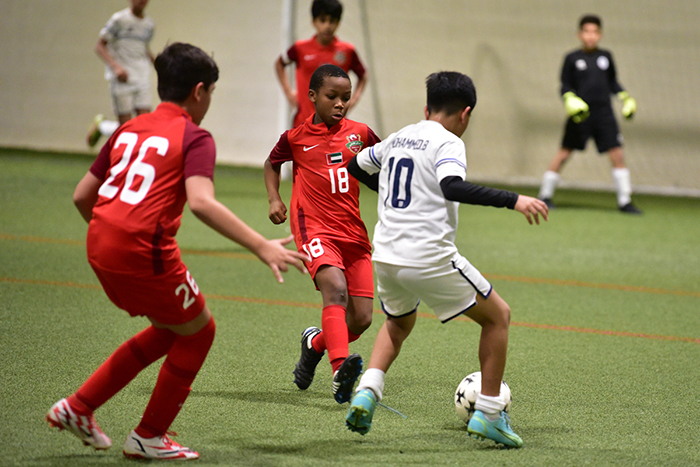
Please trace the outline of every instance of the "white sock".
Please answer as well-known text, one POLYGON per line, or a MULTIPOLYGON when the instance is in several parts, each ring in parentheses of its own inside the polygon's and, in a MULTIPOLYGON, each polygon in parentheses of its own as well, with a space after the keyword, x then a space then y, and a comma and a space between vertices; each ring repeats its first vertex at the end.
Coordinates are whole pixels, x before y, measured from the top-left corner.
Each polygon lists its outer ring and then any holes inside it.
POLYGON ((631 179, 629 169, 625 168, 612 168, 612 176, 616 186, 618 203, 619 207, 623 207, 631 202, 632 187, 631 186, 631 179))
POLYGON ((491 421, 498 419, 506 404, 501 396, 488 396, 478 393, 474 409, 482 411, 487 419, 491 421))
POLYGON ((551 199, 553 196, 557 185, 560 179, 560 174, 556 172, 548 170, 544 173, 540 190, 538 197, 540 199, 551 199))
POLYGON ((366 389, 371 390, 374 394, 377 402, 381 401, 383 396, 384 383, 385 379, 385 372, 375 368, 370 368, 364 372, 356 389, 356 392, 366 389))
POLYGON ((112 135, 116 130, 119 126, 119 121, 114 121, 104 120, 99 124, 98 128, 101 134, 108 137, 112 135))

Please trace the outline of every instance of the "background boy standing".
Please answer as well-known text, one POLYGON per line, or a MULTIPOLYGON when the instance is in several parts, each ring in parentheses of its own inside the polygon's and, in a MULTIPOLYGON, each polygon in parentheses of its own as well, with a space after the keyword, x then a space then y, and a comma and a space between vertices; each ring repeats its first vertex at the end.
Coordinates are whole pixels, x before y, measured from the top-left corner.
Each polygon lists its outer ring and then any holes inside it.
POLYGON ((250 250, 272 269, 278 281, 282 281, 281 273, 291 264, 304 271, 300 260, 308 257, 283 247, 292 239, 268 241, 215 199, 213 181, 216 153, 212 135, 198 126, 207 112, 219 72, 215 61, 200 49, 188 44, 172 43, 155 59, 155 66, 158 76, 158 93, 163 101, 153 113, 140 116, 122 125, 105 144, 90 169, 76 187, 73 198, 80 213, 88 223, 87 247, 88 259, 110 300, 133 316, 146 316, 152 324, 120 346, 73 395, 56 402, 45 417, 51 426, 71 432, 85 444, 99 450, 108 449, 112 443, 95 421, 93 413, 137 376, 140 371, 165 356, 155 387, 140 423, 128 436, 123 449, 124 455, 131 458, 196 460, 198 453, 171 440, 166 434, 189 394, 191 386, 209 351, 215 335, 214 320, 197 285, 181 259, 175 236, 179 228, 185 202, 198 218, 219 233, 250 250))
POLYGON ((311 76, 320 65, 329 64, 337 65, 347 73, 352 71, 356 74, 358 81, 351 99, 347 105, 347 111, 353 108, 359 100, 365 88, 368 78, 367 73, 354 47, 351 43, 340 41, 335 35, 341 19, 343 8, 342 4, 337 0, 313 0, 311 9, 313 26, 316 31, 316 35, 309 39, 296 41, 287 51, 279 56, 275 63, 276 74, 286 97, 291 107, 297 110, 291 127, 296 127, 302 124, 315 111, 313 103, 308 99, 309 84, 311 76), (296 85, 296 91, 292 87, 284 67, 294 63, 296 67, 295 77, 296 85))
POLYGON ((629 169, 626 167, 622 147, 622 140, 610 101, 610 95, 615 93, 622 102, 622 113, 625 118, 631 119, 636 111, 636 102, 623 88, 617 80, 615 65, 611 53, 597 47, 602 35, 601 29, 602 25, 601 19, 594 15, 587 15, 580 18, 578 35, 583 47, 570 53, 565 58, 561 73, 561 93, 568 116, 561 147, 555 155, 543 177, 542 183, 538 197, 546 202, 549 208, 554 206, 552 198, 560 178, 560 172, 574 150, 583 150, 589 137, 594 137, 599 154, 608 153, 612 166, 612 176, 616 186, 618 206, 621 212, 632 214, 643 213, 631 201, 632 188, 629 169))
POLYGON ((118 117, 118 122, 103 119, 101 114, 96 116, 88 133, 87 142, 90 147, 95 146, 102 135, 110 136, 119 125, 123 124, 135 115, 140 115, 151 111, 150 71, 154 60, 149 44, 153 37, 155 28, 153 20, 145 15, 144 11, 149 0, 130 0, 130 7, 115 13, 101 30, 95 50, 97 54, 105 63, 105 79, 109 81, 114 113, 118 117))
POLYGON ((405 127, 371 148, 364 150, 348 164, 351 174, 363 177, 379 172, 378 219, 373 238, 377 290, 387 319, 377 335, 368 367, 359 384, 346 419, 347 428, 364 435, 369 431, 376 404, 383 396, 385 375, 415 324, 418 304, 423 300, 443 323, 463 313, 482 327, 479 348, 479 357, 482 375, 482 386, 476 402, 476 410, 468 426, 469 433, 480 438, 488 438, 510 447, 520 447, 523 441, 511 428, 500 389, 506 362, 510 317, 510 308, 478 270, 460 255, 454 243, 458 221, 458 202, 514 209, 524 214, 531 225, 533 220, 539 224, 539 215, 547 219, 548 209, 543 201, 511 192, 466 183, 466 157, 464 143, 460 138, 468 126, 477 99, 472 79, 458 72, 438 72, 427 77, 426 120, 405 127))
POLYGON ((312 258, 307 267, 323 299, 322 328, 309 327, 302 333, 301 356, 293 372, 295 384, 302 390, 307 389, 313 380, 315 369, 327 348, 333 374, 333 396, 338 403, 349 402, 354 384, 362 369, 362 360, 358 354, 349 355, 349 343, 357 339, 371 324, 374 289, 369 238, 359 210, 359 182, 348 174, 347 164, 362 148, 373 145, 380 140, 368 126, 345 118, 352 96, 351 82, 346 72, 337 66, 328 64, 319 67, 312 75, 307 93, 316 110, 301 125, 283 133, 264 164, 264 177, 270 205, 268 218, 277 225, 287 220, 287 208, 279 193, 281 164, 293 160, 293 185, 290 203, 290 224, 299 252, 305 252, 312 258))

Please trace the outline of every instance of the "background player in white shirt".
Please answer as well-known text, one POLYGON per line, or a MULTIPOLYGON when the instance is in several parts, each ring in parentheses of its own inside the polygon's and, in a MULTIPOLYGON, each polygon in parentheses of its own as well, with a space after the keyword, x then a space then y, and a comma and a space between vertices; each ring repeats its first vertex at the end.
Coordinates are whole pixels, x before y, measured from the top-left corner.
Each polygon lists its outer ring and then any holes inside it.
POLYGON ((87 136, 87 142, 90 147, 94 147, 102 135, 109 136, 121 125, 136 115, 151 112, 152 96, 150 88, 150 74, 154 59, 149 44, 153 37, 155 26, 153 20, 144 13, 148 0, 130 0, 130 7, 113 14, 100 32, 95 50, 97 54, 105 63, 105 79, 109 80, 114 112, 119 122, 105 120, 100 113, 96 116, 87 136))
POLYGON ((361 171, 371 174, 378 173, 378 222, 375 228, 373 242, 378 294, 387 318, 376 339, 368 367, 359 384, 345 422, 349 429, 365 434, 369 431, 376 403, 382 399, 385 375, 415 323, 417 306, 422 299, 443 323, 463 313, 482 327, 479 349, 482 378, 482 389, 467 430, 471 435, 490 439, 510 447, 520 447, 523 441, 511 428, 500 391, 506 360, 510 314, 510 308, 475 267, 460 255, 454 243, 458 219, 458 202, 516 209, 525 215, 529 223, 539 223, 539 215, 547 220, 548 210, 544 201, 510 192, 466 183, 466 159, 464 143, 460 138, 466 129, 476 102, 476 92, 472 79, 458 72, 438 72, 430 75, 427 80, 426 120, 406 127, 376 145, 361 152, 347 167, 351 174, 361 171))

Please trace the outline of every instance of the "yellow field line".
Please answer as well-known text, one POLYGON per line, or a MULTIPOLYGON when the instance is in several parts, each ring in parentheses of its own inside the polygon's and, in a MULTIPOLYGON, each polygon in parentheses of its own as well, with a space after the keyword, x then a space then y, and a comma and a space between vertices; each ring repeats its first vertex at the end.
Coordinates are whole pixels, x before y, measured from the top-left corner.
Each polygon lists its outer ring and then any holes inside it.
MULTIPOLYGON (((622 291, 636 292, 679 296, 700 298, 700 292, 696 292, 683 290, 673 290, 640 286, 634 286, 617 284, 595 283, 572 280, 564 280, 491 274, 485 273, 484 276, 490 280, 497 280, 509 282, 515 282, 550 285, 592 288, 622 291)), ((182 255, 189 255, 206 256, 248 260, 257 260, 256 256, 249 253, 241 253, 214 251, 199 250, 195 249, 181 249, 182 255)), ((0 240, 16 240, 30 242, 49 243, 75 245, 85 245, 84 241, 54 239, 48 238, 28 236, 19 236, 4 234, 0 234, 0 240)))
MULTIPOLYGON (((639 338, 657 340, 676 341, 700 344, 700 338, 696 338, 617 331, 554 325, 519 322, 511 322, 511 326, 550 330, 613 336, 639 338)), ((209 300, 222 300, 249 303, 257 303, 266 305, 321 309, 321 304, 256 298, 211 294, 204 294, 205 298, 209 300)), ((84 284, 72 282, 62 282, 54 281, 21 279, 0 277, 0 282, 33 285, 43 285, 63 287, 72 287, 90 289, 102 289, 98 284, 84 284)), ((423 318, 436 319, 435 315, 430 313, 420 313, 417 315, 423 318)), ((459 316, 454 320, 473 322, 467 316, 459 316)), ((382 310, 374 309, 375 314, 382 314, 382 310)))

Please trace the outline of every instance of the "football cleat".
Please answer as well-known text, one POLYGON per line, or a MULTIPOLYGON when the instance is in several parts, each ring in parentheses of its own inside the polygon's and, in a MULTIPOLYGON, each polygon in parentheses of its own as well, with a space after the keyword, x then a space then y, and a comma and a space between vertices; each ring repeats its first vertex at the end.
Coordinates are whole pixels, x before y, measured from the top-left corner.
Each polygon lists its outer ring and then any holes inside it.
POLYGON ((518 448, 522 446, 523 442, 521 438, 511 429, 509 415, 504 411, 502 411, 499 419, 492 421, 488 420, 482 411, 476 410, 469 421, 468 428, 469 435, 482 439, 490 439, 494 441, 498 444, 502 444, 508 448, 513 447, 518 448))
POLYGON ((556 207, 551 198, 543 198, 542 200, 546 205, 548 208, 549 209, 555 209, 556 207))
POLYGON ((374 394, 371 390, 365 389, 357 392, 352 399, 350 408, 346 418, 346 425, 349 430, 360 433, 362 435, 367 434, 371 427, 373 415, 377 405, 374 394))
POLYGON ((100 125, 104 119, 103 114, 99 114, 94 117, 93 122, 89 130, 87 137, 87 143, 90 148, 94 147, 97 143, 102 135, 100 129, 100 125))
POLYGON ((170 432, 162 436, 151 438, 144 438, 140 436, 134 431, 132 431, 125 442, 123 450, 123 455, 128 458, 133 459, 152 459, 175 460, 190 460, 199 458, 198 453, 186 447, 180 445, 168 437, 168 434, 175 436, 175 433, 170 432))
POLYGON ((343 362, 337 371, 334 373, 332 385, 332 389, 335 401, 341 404, 350 401, 354 384, 362 372, 363 361, 359 354, 350 354, 343 362))
POLYGON ((317 352, 313 347, 311 343, 312 339, 322 331, 317 327, 308 327, 303 331, 301 341, 301 355, 293 371, 294 377, 294 382, 300 390, 304 390, 308 388, 313 380, 316 368, 323 356, 325 352, 317 352))
POLYGON ((92 414, 87 416, 76 414, 71 408, 66 399, 60 399, 49 411, 46 416, 46 420, 51 426, 60 430, 67 430, 81 440, 84 445, 91 446, 97 450, 105 450, 110 448, 112 444, 111 440, 102 431, 94 419, 92 414))
POLYGON ((623 213, 629 214, 640 215, 642 214, 642 211, 633 204, 632 203, 628 203, 628 204, 619 207, 619 210, 623 213))

